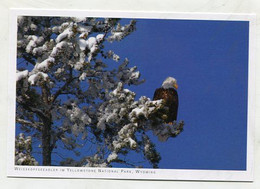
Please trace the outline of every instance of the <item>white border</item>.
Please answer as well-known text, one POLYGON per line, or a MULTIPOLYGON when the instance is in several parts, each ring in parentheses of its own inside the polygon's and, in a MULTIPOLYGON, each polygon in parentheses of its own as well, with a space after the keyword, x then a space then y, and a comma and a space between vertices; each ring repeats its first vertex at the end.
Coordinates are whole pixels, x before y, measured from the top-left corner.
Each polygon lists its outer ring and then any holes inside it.
POLYGON ((255 79, 256 37, 256 16, 253 14, 239 14, 185 13, 180 13, 144 12, 96 11, 68 10, 48 10, 26 9, 11 9, 10 14, 10 52, 8 98, 9 108, 8 117, 9 121, 8 126, 8 149, 7 153, 8 157, 7 168, 7 175, 11 177, 33 177, 76 178, 98 178, 121 179, 141 179, 164 180, 197 180, 232 181, 253 181, 253 158, 255 111, 255 79), (249 21, 249 58, 248 81, 248 116, 247 145, 247 167, 246 171, 229 171, 213 170, 161 169, 136 169, 114 168, 93 168, 43 167, 39 166, 35 167, 27 166, 14 166, 14 153, 15 149, 14 145, 15 135, 15 79, 14 75, 16 68, 16 46, 17 24, 16 19, 18 15, 43 16, 51 16, 98 17, 131 18, 169 19, 207 20, 221 20, 244 21, 249 21), (144 171, 148 173, 138 173, 135 171, 144 171))

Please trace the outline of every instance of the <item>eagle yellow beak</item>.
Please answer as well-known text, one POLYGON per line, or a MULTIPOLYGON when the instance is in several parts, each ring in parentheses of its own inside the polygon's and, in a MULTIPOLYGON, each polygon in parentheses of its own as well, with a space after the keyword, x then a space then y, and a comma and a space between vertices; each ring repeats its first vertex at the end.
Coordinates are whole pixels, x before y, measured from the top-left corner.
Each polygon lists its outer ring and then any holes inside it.
POLYGON ((174 88, 178 89, 178 84, 176 83, 172 86, 174 86, 174 88))

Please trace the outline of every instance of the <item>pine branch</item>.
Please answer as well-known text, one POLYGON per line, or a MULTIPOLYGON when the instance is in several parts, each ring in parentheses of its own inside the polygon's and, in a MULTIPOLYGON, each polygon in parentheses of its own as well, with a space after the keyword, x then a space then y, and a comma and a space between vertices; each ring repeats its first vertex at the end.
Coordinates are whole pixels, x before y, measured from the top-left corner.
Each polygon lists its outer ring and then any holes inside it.
POLYGON ((18 123, 30 126, 40 131, 42 126, 43 126, 43 123, 39 122, 31 122, 20 118, 16 118, 16 122, 18 122, 18 123))
POLYGON ((67 80, 67 82, 54 94, 52 98, 52 102, 53 102, 57 99, 60 94, 62 94, 62 93, 66 88, 66 87, 70 86, 69 85, 73 80, 73 78, 69 78, 71 79, 67 80))
POLYGON ((27 57, 25 54, 23 57, 25 60, 35 66, 36 64, 34 60, 30 57, 29 56, 27 53, 27 57))
POLYGON ((22 100, 17 99, 17 102, 26 110, 36 114, 42 119, 45 120, 43 119, 47 119, 47 118, 43 112, 41 112, 43 111, 39 109, 34 107, 29 106, 28 104, 21 101, 22 100))

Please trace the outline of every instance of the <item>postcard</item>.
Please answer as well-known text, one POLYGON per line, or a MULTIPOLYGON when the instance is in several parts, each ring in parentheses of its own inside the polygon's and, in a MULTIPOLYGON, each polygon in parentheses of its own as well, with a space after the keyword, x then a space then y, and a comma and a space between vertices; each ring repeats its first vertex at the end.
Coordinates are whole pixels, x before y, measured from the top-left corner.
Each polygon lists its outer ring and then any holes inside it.
POLYGON ((253 161, 255 94, 255 15, 246 14, 174 13, 92 11, 12 9, 10 15, 9 109, 8 142, 8 177, 88 178, 125 179, 245 181, 253 181, 253 161))

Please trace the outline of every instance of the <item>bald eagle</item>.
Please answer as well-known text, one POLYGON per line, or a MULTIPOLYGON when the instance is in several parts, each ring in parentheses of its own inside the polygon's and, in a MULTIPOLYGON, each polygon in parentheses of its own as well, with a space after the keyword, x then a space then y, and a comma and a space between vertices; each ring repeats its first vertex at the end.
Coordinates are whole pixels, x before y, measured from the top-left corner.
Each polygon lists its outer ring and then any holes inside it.
POLYGON ((169 77, 165 79, 161 87, 156 89, 154 95, 153 100, 156 100, 163 99, 166 107, 168 108, 165 114, 166 115, 165 117, 167 118, 164 119, 166 123, 171 124, 175 121, 177 120, 178 104, 178 95, 177 90, 178 88, 177 81, 176 79, 172 77, 169 77))

